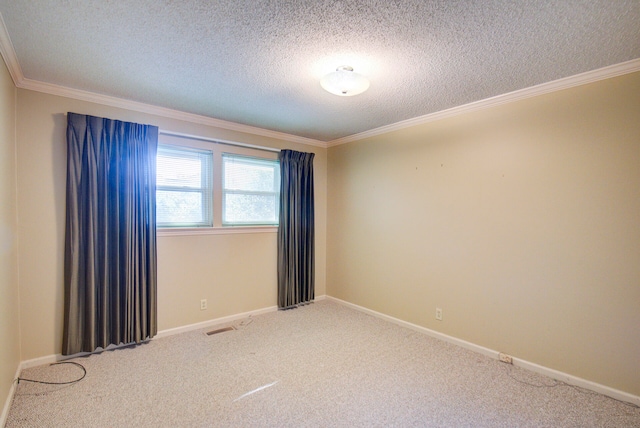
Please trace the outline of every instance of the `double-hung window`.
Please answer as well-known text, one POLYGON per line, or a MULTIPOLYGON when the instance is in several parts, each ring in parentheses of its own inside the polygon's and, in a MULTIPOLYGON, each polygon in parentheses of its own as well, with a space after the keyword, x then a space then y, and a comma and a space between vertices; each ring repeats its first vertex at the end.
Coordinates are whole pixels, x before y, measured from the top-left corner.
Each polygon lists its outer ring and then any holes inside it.
POLYGON ((197 229, 206 233, 206 229, 219 234, 225 228, 248 226, 278 226, 280 175, 277 153, 189 137, 170 136, 160 134, 157 159, 156 201, 157 227, 164 230, 197 229))

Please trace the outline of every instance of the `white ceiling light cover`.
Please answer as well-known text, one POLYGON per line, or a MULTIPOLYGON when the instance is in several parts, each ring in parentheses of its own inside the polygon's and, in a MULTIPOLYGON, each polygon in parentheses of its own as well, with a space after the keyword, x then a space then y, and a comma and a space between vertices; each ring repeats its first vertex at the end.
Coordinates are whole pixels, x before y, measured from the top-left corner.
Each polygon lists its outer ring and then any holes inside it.
POLYGON ((352 96, 360 94, 367 90, 370 84, 368 79, 361 75, 354 72, 352 67, 348 66, 341 66, 336 69, 336 71, 328 74, 321 79, 320 84, 326 91, 339 96, 352 96))

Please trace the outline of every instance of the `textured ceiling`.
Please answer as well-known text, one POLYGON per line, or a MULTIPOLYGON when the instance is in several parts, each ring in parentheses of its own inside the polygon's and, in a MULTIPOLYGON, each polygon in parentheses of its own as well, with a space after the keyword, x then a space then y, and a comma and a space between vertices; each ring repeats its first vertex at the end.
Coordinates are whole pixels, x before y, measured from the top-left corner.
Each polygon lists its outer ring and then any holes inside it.
POLYGON ((377 0, 361 1, 301 0, 280 1, 250 0, 76 0, 0 0, 0 11, 25 78, 121 98, 324 141, 331 140, 640 57, 640 0, 560 0, 556 1, 494 0, 377 0), (346 63, 371 80, 370 90, 359 96, 339 98, 324 91, 318 83, 323 75, 346 63))

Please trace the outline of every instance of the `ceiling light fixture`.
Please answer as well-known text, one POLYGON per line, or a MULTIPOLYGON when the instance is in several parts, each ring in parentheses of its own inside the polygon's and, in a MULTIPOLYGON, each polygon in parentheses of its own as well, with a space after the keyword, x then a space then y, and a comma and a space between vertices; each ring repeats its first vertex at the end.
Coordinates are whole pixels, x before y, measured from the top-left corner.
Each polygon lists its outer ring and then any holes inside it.
POLYGON ((352 67, 348 66, 340 66, 335 71, 324 76, 320 81, 321 86, 327 91, 333 94, 341 96, 352 96, 360 94, 367 90, 370 84, 368 79, 361 75, 354 72, 352 67))

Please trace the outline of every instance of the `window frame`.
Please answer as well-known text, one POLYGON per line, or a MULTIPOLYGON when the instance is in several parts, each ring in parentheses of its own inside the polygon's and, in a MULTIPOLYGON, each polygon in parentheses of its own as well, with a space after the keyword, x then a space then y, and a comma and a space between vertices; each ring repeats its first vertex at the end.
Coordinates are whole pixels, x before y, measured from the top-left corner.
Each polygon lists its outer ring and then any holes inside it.
POLYGON ((193 228, 212 227, 214 223, 213 214, 213 177, 215 173, 213 165, 213 150, 207 149, 165 144, 158 144, 158 154, 162 151, 172 151, 179 154, 182 154, 184 159, 190 158, 200 158, 202 164, 201 166, 203 173, 200 178, 200 187, 194 188, 166 185, 158 185, 156 182, 156 195, 159 190, 175 191, 187 193, 199 193, 202 197, 202 203, 203 221, 190 223, 182 222, 163 222, 157 221, 157 228, 165 229, 182 228, 193 228), (207 196, 205 192, 212 192, 207 196), (191 152, 192 156, 188 155, 191 152))
POLYGON ((212 204, 213 220, 213 227, 165 227, 157 226, 157 236, 205 235, 257 233, 276 233, 279 225, 222 225, 222 153, 228 153, 236 155, 262 159, 275 160, 279 159, 277 149, 272 150, 257 148, 239 143, 209 139, 205 137, 174 135, 160 133, 158 142, 159 146, 175 146, 188 148, 209 150, 213 152, 212 176, 213 186, 212 204))

